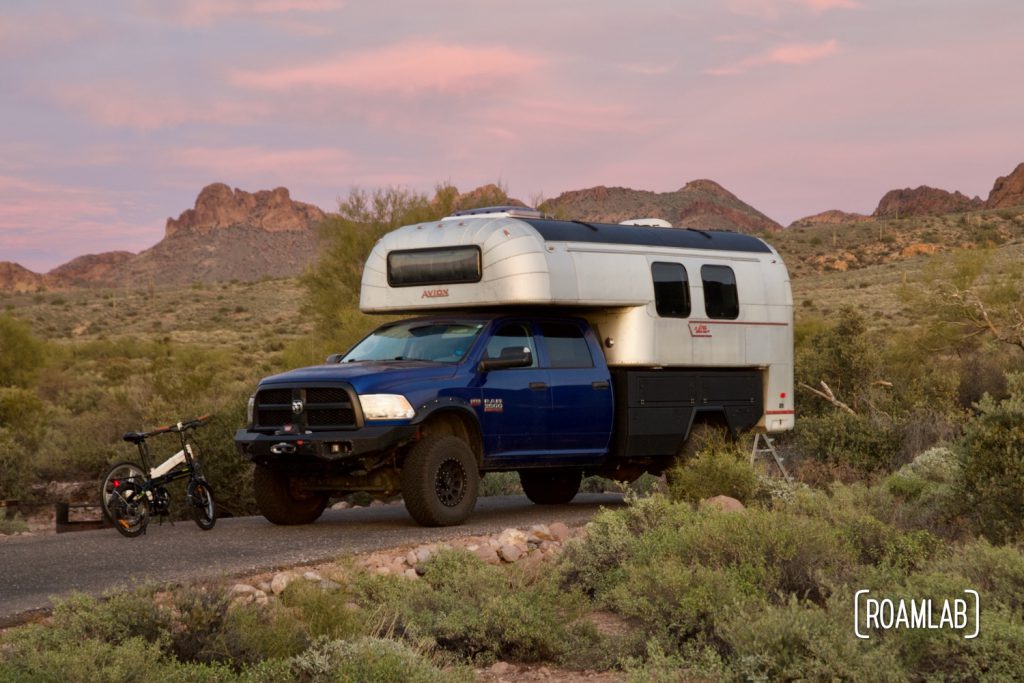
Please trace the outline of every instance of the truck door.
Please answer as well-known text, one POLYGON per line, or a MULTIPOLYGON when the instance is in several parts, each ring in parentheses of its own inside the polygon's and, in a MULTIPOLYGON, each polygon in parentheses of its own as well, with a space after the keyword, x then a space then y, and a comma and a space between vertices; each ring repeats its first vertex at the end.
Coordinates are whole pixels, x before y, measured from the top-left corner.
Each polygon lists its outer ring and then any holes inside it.
POLYGON ((551 394, 548 378, 548 371, 540 368, 536 342, 530 321, 502 321, 486 344, 483 358, 498 358, 504 354, 520 352, 525 348, 530 349, 532 364, 528 367, 489 370, 482 379, 480 408, 486 454, 504 459, 529 459, 548 451, 547 419, 551 409, 551 394))
POLYGON ((548 368, 552 395, 552 409, 549 414, 548 431, 552 456, 577 460, 598 460, 607 453, 613 424, 613 401, 609 371, 601 356, 595 358, 596 340, 583 322, 571 320, 543 320, 539 322, 542 350, 542 366, 548 368))

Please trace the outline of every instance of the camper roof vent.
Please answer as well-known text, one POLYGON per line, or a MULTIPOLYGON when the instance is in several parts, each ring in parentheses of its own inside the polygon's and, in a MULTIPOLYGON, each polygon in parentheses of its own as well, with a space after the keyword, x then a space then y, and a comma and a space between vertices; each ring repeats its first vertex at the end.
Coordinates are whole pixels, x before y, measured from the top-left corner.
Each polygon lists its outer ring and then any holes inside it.
POLYGON ((640 218, 623 221, 619 225, 643 226, 650 227, 657 227, 670 228, 674 227, 671 223, 663 219, 657 218, 640 218))
POLYGON ((468 217, 502 217, 521 218, 540 219, 545 217, 541 211, 529 207, 508 205, 506 206, 499 206, 487 207, 458 211, 447 217, 443 220, 468 217))

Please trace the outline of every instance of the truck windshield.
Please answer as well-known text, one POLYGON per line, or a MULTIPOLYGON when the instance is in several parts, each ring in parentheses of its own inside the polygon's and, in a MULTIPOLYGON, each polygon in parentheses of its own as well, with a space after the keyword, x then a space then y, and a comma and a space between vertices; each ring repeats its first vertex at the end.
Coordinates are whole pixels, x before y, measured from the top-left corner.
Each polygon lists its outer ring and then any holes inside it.
POLYGON ((437 322, 410 321, 381 327, 372 333, 349 351, 340 362, 403 360, 418 360, 445 363, 458 363, 464 358, 485 325, 482 321, 437 322))

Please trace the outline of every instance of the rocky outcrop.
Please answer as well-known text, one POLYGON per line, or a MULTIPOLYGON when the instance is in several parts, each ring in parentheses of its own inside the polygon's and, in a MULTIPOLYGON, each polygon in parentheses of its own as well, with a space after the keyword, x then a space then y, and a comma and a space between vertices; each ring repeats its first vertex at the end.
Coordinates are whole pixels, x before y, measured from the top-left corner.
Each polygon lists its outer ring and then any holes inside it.
POLYGON ((663 218, 678 227, 733 230, 747 233, 780 230, 780 225, 741 200, 714 181, 701 179, 692 181, 675 192, 659 193, 626 188, 601 186, 564 193, 538 207, 561 218, 598 222, 614 223, 637 218, 663 218))
POLYGON ((309 230, 324 217, 324 212, 315 206, 291 200, 288 188, 280 187, 273 190, 250 193, 237 188, 233 190, 223 183, 214 183, 203 188, 197 197, 194 208, 186 210, 177 219, 167 218, 166 237, 171 238, 183 232, 206 233, 235 226, 245 226, 257 228, 269 232, 296 232, 309 230))
POLYGON ((958 191, 951 193, 947 191, 926 186, 921 186, 915 189, 906 188, 887 192, 880 201, 875 211, 872 215, 877 218, 903 218, 939 215, 983 209, 986 204, 978 197, 970 198, 958 191))
POLYGON ((985 204, 986 208, 1004 208, 1024 205, 1024 163, 1020 163, 1010 175, 997 178, 985 204))
POLYGON ((47 277, 65 287, 84 286, 109 280, 118 269, 136 256, 132 253, 125 251, 115 251, 78 257, 50 271, 47 277))
POLYGON ((34 292, 47 289, 47 284, 44 276, 31 271, 16 263, 8 262, 0 262, 0 291, 7 292, 34 292))
POLYGON ((828 210, 823 212, 801 218, 790 224, 787 228, 812 227, 826 225, 833 225, 857 223, 870 220, 870 217, 857 213, 851 213, 838 210, 828 210))

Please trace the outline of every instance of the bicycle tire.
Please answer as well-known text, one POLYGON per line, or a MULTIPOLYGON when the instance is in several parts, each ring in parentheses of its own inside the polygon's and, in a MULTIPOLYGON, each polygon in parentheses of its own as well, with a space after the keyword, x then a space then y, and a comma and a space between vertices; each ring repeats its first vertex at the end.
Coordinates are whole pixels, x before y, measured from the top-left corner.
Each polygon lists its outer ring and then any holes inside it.
POLYGON ((194 479, 189 482, 186 494, 190 504, 193 518, 198 527, 204 531, 212 529, 216 522, 216 506, 215 497, 212 489, 206 481, 201 479, 194 479))
POLYGON ((104 477, 101 489, 101 504, 104 515, 118 532, 127 537, 136 537, 146 532, 150 514, 150 506, 148 497, 145 493, 148 479, 144 471, 136 463, 129 461, 122 461, 111 466, 104 477))

